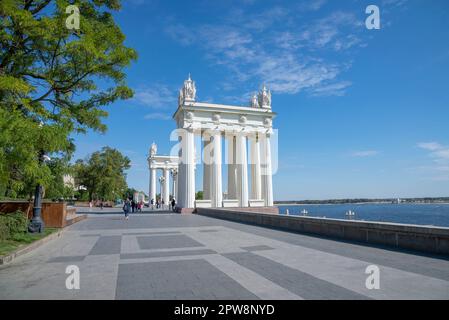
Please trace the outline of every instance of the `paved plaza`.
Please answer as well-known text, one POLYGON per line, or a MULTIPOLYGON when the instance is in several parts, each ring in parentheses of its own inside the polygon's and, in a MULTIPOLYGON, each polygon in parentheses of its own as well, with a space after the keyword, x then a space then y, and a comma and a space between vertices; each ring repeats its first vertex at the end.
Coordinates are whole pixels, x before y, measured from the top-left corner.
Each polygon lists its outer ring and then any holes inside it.
POLYGON ((127 222, 121 215, 110 210, 101 214, 93 214, 87 219, 66 228, 61 237, 52 241, 0 268, 0 299, 449 299, 449 260, 435 258, 286 232, 195 215, 181 215, 161 212, 155 213, 132 214, 127 222), (68 276, 65 272, 68 265, 77 265, 80 271, 80 289, 67 290, 65 282, 68 276), (380 270, 380 289, 367 289, 365 283, 368 276, 365 272, 368 265, 377 265, 380 270))

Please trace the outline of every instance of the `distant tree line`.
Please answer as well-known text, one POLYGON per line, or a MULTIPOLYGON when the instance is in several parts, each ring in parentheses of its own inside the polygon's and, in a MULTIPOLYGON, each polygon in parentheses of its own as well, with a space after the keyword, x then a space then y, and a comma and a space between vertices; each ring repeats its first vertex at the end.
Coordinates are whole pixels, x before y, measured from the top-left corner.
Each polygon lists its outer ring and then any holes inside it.
POLYGON ((425 197, 421 198, 401 198, 398 202, 398 198, 387 198, 371 199, 365 198, 343 199, 339 199, 317 200, 297 200, 279 201, 275 201, 275 204, 329 204, 343 204, 366 203, 438 203, 449 202, 449 197, 425 197))

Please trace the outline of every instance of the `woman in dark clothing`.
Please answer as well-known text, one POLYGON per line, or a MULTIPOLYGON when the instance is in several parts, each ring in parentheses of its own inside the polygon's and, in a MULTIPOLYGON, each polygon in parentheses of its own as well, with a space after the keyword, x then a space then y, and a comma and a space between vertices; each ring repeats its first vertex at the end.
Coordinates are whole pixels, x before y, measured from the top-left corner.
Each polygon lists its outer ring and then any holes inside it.
POLYGON ((124 204, 123 208, 125 215, 125 219, 128 220, 129 218, 130 206, 130 202, 127 198, 124 204))

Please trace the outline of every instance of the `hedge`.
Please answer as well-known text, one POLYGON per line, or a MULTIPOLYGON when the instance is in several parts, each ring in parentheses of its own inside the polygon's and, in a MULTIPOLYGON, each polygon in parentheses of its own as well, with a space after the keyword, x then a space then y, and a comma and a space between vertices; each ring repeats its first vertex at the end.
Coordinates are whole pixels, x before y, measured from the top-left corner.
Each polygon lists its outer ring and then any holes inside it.
POLYGON ((27 216, 21 211, 17 211, 13 213, 3 214, 5 213, 0 213, 0 240, 7 240, 12 238, 18 234, 22 234, 27 232, 28 222, 27 216))

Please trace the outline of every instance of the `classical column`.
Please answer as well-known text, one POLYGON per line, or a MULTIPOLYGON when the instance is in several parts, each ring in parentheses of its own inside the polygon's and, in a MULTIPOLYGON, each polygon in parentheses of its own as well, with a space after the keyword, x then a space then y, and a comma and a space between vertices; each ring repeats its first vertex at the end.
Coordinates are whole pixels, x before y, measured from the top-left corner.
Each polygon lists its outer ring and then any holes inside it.
POLYGON ((164 168, 164 189, 163 200, 165 205, 168 205, 169 203, 169 187, 170 177, 170 173, 168 168, 164 168))
POLYGON ((210 172, 211 168, 211 163, 210 148, 211 148, 210 141, 210 137, 208 134, 204 134, 203 137, 204 141, 203 142, 203 154, 204 158, 203 165, 203 199, 211 199, 211 194, 210 190, 211 186, 210 184, 211 180, 210 172))
POLYGON ((193 130, 189 129, 181 129, 180 135, 182 136, 180 147, 181 147, 180 154, 180 158, 181 162, 179 166, 178 189, 178 196, 179 198, 178 207, 183 208, 194 208, 195 196, 195 174, 194 151, 194 134, 193 130))
POLYGON ((262 196, 265 201, 265 206, 273 206, 273 200, 272 177, 271 151, 270 136, 268 135, 260 135, 261 151, 261 155, 262 163, 261 167, 262 175, 262 196))
POLYGON ((162 202, 163 197, 164 199, 164 195, 163 192, 164 194, 163 182, 164 178, 163 175, 159 177, 159 181, 160 197, 160 202, 162 202))
POLYGON ((156 174, 157 176, 156 169, 154 168, 150 168, 150 188, 149 192, 150 202, 151 203, 152 198, 155 205, 156 199, 156 187, 157 189, 156 182, 156 174))
POLYGON ((222 207, 222 171, 221 165, 222 167, 221 132, 219 131, 214 131, 212 134, 212 161, 210 166, 211 182, 211 197, 212 207, 222 207))
POLYGON ((176 169, 172 169, 171 174, 172 172, 173 183, 172 188, 172 195, 176 202, 177 202, 177 171, 176 169))
POLYGON ((258 199, 256 200, 262 199, 261 180, 260 154, 260 143, 258 138, 256 134, 254 134, 249 137, 250 141, 251 161, 251 199, 258 199))
POLYGON ((236 151, 237 183, 237 194, 239 202, 239 206, 244 207, 248 207, 248 185, 247 162, 247 150, 246 146, 247 138, 244 134, 238 134, 236 137, 236 151))
POLYGON ((228 177, 227 198, 230 199, 237 199, 236 184, 236 149, 235 136, 233 135, 227 135, 226 138, 228 142, 228 152, 227 156, 228 166, 228 177))

